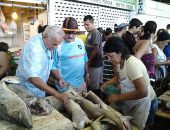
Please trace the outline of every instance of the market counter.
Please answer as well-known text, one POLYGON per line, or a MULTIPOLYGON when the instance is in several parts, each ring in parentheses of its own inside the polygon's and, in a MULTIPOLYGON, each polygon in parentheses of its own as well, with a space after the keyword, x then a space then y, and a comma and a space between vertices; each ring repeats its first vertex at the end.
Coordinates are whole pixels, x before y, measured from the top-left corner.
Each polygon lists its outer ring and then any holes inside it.
POLYGON ((33 123, 33 127, 32 129, 28 129, 18 125, 16 125, 12 123, 2 120, 0 122, 0 130, 73 130, 73 125, 71 121, 65 117, 60 113, 57 110, 53 109, 53 111, 50 115, 46 116, 37 116, 33 115, 32 117, 33 123))
MULTIPOLYGON (((138 128, 132 125, 132 129, 130 130, 138 130, 138 128)), ((90 127, 86 127, 88 128, 81 129, 84 130, 94 130, 90 127)))
POLYGON ((164 105, 159 105, 158 110, 156 114, 158 116, 166 119, 170 119, 170 110, 166 108, 165 103, 166 105, 166 102, 170 101, 170 90, 167 91, 158 97, 158 101, 159 99, 162 103, 163 102, 164 105))

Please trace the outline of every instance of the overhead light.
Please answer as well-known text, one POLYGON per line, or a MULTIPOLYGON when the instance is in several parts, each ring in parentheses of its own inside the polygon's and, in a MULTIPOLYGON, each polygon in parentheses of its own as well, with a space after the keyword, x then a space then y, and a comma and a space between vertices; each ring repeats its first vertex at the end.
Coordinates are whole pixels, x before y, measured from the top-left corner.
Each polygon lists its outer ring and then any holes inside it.
POLYGON ((18 14, 15 12, 13 12, 12 15, 11 15, 14 20, 18 19, 18 14))

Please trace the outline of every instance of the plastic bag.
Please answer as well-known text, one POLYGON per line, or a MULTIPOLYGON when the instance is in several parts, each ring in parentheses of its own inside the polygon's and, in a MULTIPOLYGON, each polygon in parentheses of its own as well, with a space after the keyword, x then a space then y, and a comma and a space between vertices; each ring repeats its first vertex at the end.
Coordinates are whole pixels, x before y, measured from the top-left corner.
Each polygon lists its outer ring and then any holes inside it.
POLYGON ((5 22, 5 17, 1 9, 0 12, 0 24, 4 24, 5 22))
POLYGON ((5 17, 1 9, 0 11, 0 27, 4 33, 7 32, 7 28, 8 30, 7 25, 5 22, 5 17))

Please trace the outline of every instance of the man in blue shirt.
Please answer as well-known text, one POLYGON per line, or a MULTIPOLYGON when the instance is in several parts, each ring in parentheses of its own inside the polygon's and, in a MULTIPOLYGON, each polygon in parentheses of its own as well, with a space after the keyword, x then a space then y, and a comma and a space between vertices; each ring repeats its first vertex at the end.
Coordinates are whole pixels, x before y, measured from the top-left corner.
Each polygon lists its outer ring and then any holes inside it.
POLYGON ((36 96, 41 97, 45 97, 45 92, 48 93, 65 102, 68 100, 67 96, 65 94, 61 94, 57 92, 57 91, 46 84, 47 81, 52 67, 53 59, 53 49, 57 47, 61 42, 63 39, 64 33, 61 29, 61 28, 54 26, 48 26, 43 33, 41 33, 30 38, 28 42, 25 44, 23 49, 21 55, 18 67, 16 73, 17 76, 20 80, 22 85, 34 93, 36 96))
MULTIPOLYGON (((64 81, 72 85, 73 89, 74 89, 79 93, 81 93, 83 91, 87 91, 86 85, 89 81, 89 77, 87 63, 88 60, 84 44, 81 39, 76 38, 76 34, 78 31, 78 25, 76 20, 72 17, 69 17, 65 19, 63 23, 63 30, 65 33, 64 39, 60 46, 54 52, 54 63, 52 73, 54 75, 56 75, 57 70, 60 70, 61 77, 62 77, 64 81), (84 82, 84 76, 86 80, 84 82)), ((67 89, 66 87, 64 88, 60 88, 62 87, 56 84, 56 86, 59 91, 63 91, 67 89)), ((59 84, 61 85, 61 80, 59 80, 59 84)))

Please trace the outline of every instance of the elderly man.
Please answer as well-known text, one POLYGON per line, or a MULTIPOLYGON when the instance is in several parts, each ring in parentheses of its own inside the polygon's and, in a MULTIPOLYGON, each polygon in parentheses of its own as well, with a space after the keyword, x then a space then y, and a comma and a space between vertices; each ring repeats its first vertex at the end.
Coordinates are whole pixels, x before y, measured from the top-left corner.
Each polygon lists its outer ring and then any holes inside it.
POLYGON ((48 26, 43 33, 41 33, 30 38, 28 42, 27 42, 22 50, 22 55, 21 55, 19 64, 17 70, 16 74, 17 76, 20 80, 22 85, 34 93, 36 96, 43 97, 45 96, 45 92, 49 94, 54 96, 62 101, 66 102, 68 99, 66 95, 58 93, 57 91, 46 84, 47 80, 48 80, 53 61, 53 49, 58 47, 58 46, 61 42, 63 39, 64 33, 61 29, 61 28, 54 26, 48 26))

